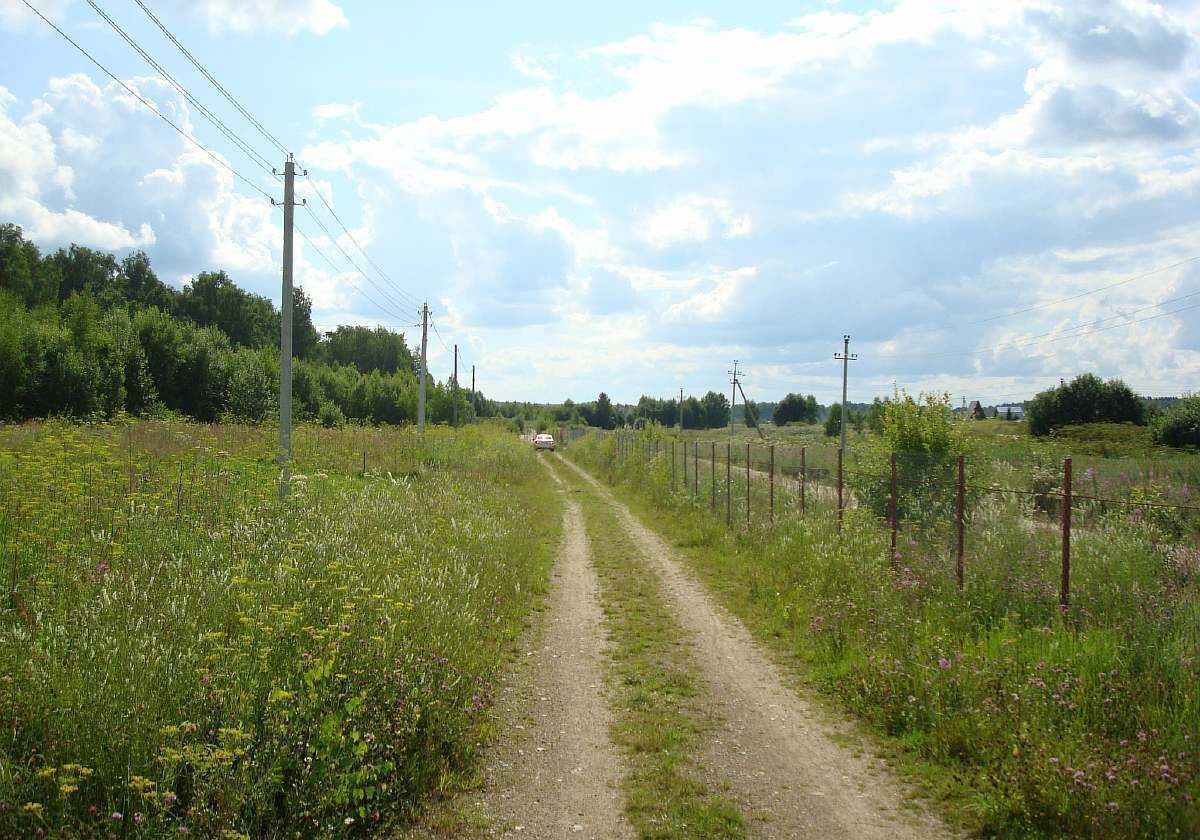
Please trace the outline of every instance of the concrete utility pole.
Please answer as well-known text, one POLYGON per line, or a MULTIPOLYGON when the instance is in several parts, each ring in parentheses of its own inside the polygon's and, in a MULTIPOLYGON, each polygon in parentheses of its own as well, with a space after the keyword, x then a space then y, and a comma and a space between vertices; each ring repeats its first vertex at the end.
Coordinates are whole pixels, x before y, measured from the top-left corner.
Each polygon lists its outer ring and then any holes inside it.
POLYGON ((292 418, 291 414, 293 323, 293 232, 295 199, 294 194, 295 163, 293 157, 289 154, 284 167, 284 195, 282 203, 284 219, 282 265, 279 413, 279 463, 281 468, 280 497, 285 499, 289 491, 290 477, 292 418))
POLYGON ((423 435, 425 429, 426 411, 426 384, 427 362, 427 340, 429 308, 426 302, 422 307, 422 330, 420 356, 419 389, 418 400, 418 430, 423 435))
POLYGON ((457 401, 458 385, 458 348, 455 342, 454 347, 453 386, 452 391, 453 417, 453 426, 457 428, 458 405, 457 401))
POLYGON ((843 360, 843 380, 840 425, 840 448, 844 453, 846 446, 847 408, 847 396, 848 362, 858 358, 856 354, 851 354, 848 349, 850 339, 850 335, 844 335, 844 349, 842 353, 835 353, 833 358, 843 360))
POLYGON ((731 437, 734 431, 734 408, 736 405, 736 396, 740 384, 739 379, 738 360, 734 360, 733 369, 726 372, 732 376, 730 382, 732 383, 730 409, 730 422, 729 427, 731 437))
POLYGON ((473 410, 478 411, 476 403, 476 367, 473 363, 472 367, 471 390, 471 402, 473 410))
POLYGON ((684 390, 681 386, 680 390, 679 413, 679 428, 682 433, 683 427, 683 414, 684 394, 684 390))

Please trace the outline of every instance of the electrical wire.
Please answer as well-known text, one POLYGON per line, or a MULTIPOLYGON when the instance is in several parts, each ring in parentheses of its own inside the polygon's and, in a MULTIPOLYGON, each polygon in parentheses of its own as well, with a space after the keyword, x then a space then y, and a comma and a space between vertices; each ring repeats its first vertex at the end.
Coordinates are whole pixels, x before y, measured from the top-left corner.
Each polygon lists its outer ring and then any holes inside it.
POLYGON ((147 16, 183 55, 243 117, 286 157, 290 152, 275 136, 240 103, 174 35, 147 6, 142 0, 134 0, 147 16))
MULTIPOLYGON (((383 313, 403 323, 406 316, 400 314, 381 304, 367 293, 360 287, 347 277, 342 277, 346 282, 383 313)), ((304 230, 297 225, 294 229, 314 251, 321 256, 335 274, 343 274, 328 256, 304 230)), ((408 326, 420 326, 418 324, 408 326)))
POLYGON ((1100 287, 1063 298, 997 315, 971 322, 969 324, 980 324, 1038 310, 1074 300, 1124 285, 1159 273, 1186 265, 1200 260, 1200 254, 1169 265, 1159 267, 1143 273, 1100 287))
POLYGON ((231 173, 265 198, 271 199, 270 195, 217 154, 208 148, 165 115, 153 104, 127 83, 120 79, 59 27, 50 20, 27 0, 21 0, 22 3, 111 79, 190 143, 205 153, 217 164, 231 173))
POLYGON ((118 35, 228 139, 258 166, 271 175, 275 175, 273 168, 269 162, 231 129, 177 80, 106 12, 93 0, 87 0, 90 6, 118 35))

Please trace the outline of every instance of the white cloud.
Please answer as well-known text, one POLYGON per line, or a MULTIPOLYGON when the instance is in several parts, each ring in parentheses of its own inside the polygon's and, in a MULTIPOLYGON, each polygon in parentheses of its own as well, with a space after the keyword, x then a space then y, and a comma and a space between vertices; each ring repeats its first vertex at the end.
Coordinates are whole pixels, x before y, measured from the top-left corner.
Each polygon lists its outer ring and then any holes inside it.
POLYGON ((693 194, 682 196, 647 216, 638 225, 634 235, 653 248, 660 249, 687 242, 702 242, 708 240, 716 227, 726 239, 749 235, 752 225, 750 217, 745 214, 737 214, 727 200, 693 194))

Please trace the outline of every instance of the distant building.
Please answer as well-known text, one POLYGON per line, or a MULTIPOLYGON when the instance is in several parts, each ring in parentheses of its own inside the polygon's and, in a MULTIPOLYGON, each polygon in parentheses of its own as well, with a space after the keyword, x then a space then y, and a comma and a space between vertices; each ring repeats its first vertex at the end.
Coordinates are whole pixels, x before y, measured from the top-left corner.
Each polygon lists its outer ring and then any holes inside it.
POLYGON ((977 400, 971 402, 969 409, 970 415, 972 419, 981 420, 986 419, 986 414, 979 401, 977 400))
POLYGON ((1024 419, 1025 411, 1023 404, 1002 404, 997 407, 998 416, 1002 419, 1020 420, 1024 419))

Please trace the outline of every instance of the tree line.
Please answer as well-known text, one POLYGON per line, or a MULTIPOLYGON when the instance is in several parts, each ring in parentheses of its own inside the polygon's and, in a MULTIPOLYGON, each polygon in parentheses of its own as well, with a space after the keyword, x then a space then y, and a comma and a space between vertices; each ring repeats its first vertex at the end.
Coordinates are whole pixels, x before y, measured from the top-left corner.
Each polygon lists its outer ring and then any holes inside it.
MULTIPOLYGON (((77 417, 110 416, 121 411, 143 414, 170 410, 207 423, 223 419, 260 423, 277 414, 280 314, 269 299, 240 289, 224 271, 202 271, 180 290, 158 279, 146 254, 138 251, 119 260, 111 254, 77 245, 45 254, 14 224, 0 224, 0 401, 0 418, 13 420, 56 415, 77 417)), ((312 323, 312 302, 300 287, 293 296, 293 339, 294 345, 293 416, 334 426, 350 421, 397 424, 415 421, 417 400, 416 363, 403 335, 381 327, 341 326, 321 334, 312 323)), ((464 420, 497 414, 496 403, 430 379, 427 389, 427 416, 431 422, 447 422, 454 416, 464 420)))

